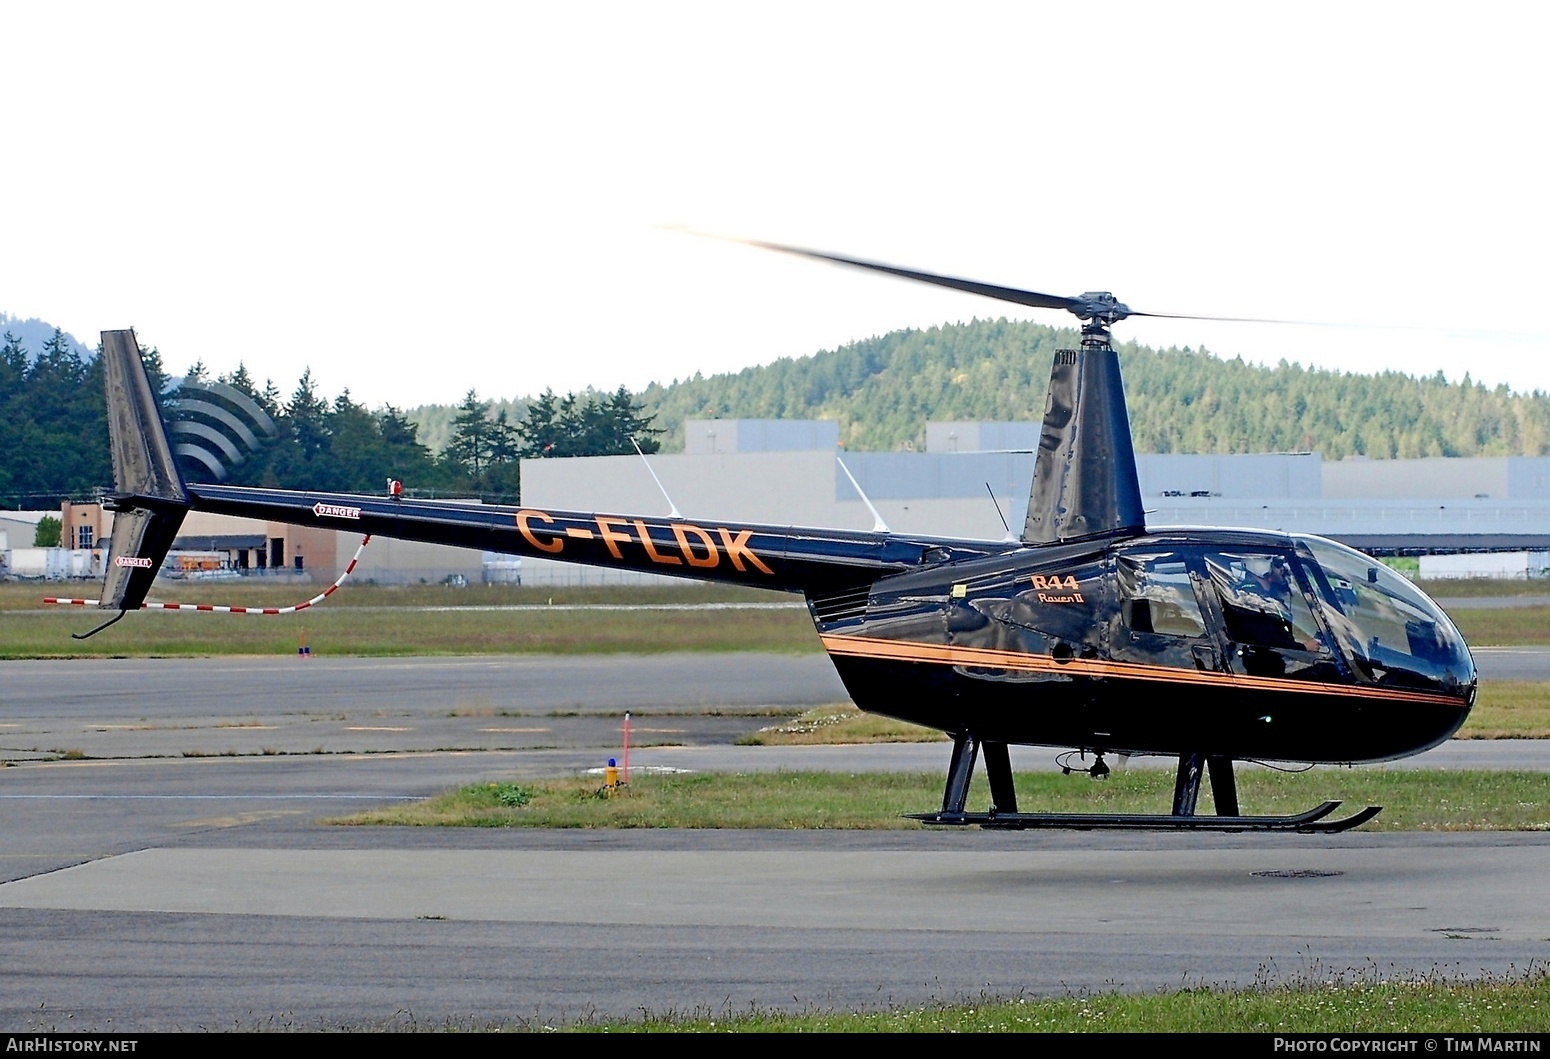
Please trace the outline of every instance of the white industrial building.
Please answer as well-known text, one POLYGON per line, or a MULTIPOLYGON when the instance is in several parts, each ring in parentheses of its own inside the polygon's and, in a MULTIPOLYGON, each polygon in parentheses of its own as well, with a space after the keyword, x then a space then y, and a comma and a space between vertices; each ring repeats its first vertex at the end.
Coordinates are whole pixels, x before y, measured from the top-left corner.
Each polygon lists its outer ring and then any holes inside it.
MULTIPOLYGON (((846 473, 846 467, 891 529, 902 532, 997 539, 1020 532, 1025 515, 1040 427, 1038 423, 928 422, 926 452, 851 453, 838 449, 838 425, 830 421, 692 420, 685 423, 685 452, 650 456, 650 466, 677 508, 687 517, 772 524, 870 529, 874 519, 846 473)), ((1550 547, 1550 457, 1324 461, 1316 452, 1231 455, 1139 454, 1138 475, 1150 525, 1233 526, 1317 533, 1380 552, 1421 554, 1436 551, 1528 551, 1550 547)), ((521 473, 523 506, 630 514, 664 514, 670 506, 639 456, 524 460, 521 473)), ((544 560, 524 559, 523 580, 529 583, 605 583, 649 577, 615 570, 585 570, 544 560)))

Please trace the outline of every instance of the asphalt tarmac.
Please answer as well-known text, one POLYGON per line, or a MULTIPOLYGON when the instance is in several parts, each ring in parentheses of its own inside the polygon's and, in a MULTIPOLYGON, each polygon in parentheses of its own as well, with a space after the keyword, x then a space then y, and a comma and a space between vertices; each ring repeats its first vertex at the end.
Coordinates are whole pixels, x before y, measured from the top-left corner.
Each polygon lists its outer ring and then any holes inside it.
MULTIPOLYGON (((817 705, 849 700, 825 654, 724 654, 394 658, 312 658, 104 659, 0 662, 0 760, 52 759, 71 752, 88 758, 336 753, 619 748, 624 713, 631 710, 634 745, 729 743, 748 731, 817 705)), ((1476 648, 1474 656, 1483 680, 1550 680, 1550 648, 1476 648)))
MULTIPOLYGON (((680 727, 631 752, 634 768, 946 770, 947 746, 767 748, 731 746, 736 734, 842 693, 822 656, 697 655, 641 658, 0 662, 0 798, 0 1029, 159 1029, 537 1024, 649 1012, 877 1007, 955 999, 1365 975, 1512 973, 1550 958, 1550 838, 1544 833, 1212 836, 981 832, 536 831, 345 828, 318 823, 325 816, 484 779, 577 773, 616 753, 625 709, 638 729, 680 727)), ((1464 742, 1405 763, 1550 769, 1550 752, 1534 742, 1464 742)), ((1486 678, 1550 679, 1550 651, 1477 651, 1486 678)), ((1020 749, 1016 768, 1050 767, 1049 751, 1020 749)))

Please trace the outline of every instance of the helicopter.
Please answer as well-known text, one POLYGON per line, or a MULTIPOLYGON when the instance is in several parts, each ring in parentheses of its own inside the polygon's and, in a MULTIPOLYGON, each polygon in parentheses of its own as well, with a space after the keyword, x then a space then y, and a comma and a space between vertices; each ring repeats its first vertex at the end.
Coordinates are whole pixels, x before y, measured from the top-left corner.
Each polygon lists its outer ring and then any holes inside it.
POLYGON ((953 740, 941 807, 911 816, 928 823, 1014 829, 1198 830, 1333 833, 1361 825, 1381 811, 1374 805, 1336 819, 1337 800, 1289 816, 1240 814, 1234 763, 1354 764, 1403 758, 1443 743, 1464 723, 1476 697, 1477 675, 1465 641, 1440 607, 1406 579, 1371 557, 1318 536, 1246 529, 1147 527, 1112 326, 1132 316, 1226 319, 1137 312, 1106 291, 1059 297, 779 244, 749 241, 750 245, 1032 307, 1068 311, 1081 322, 1079 345, 1054 355, 1029 503, 1020 537, 996 541, 826 528, 804 528, 643 516, 187 483, 181 476, 132 330, 102 332, 115 491, 103 499, 117 514, 99 607, 119 612, 88 636, 140 607, 188 509, 799 593, 846 690, 861 709, 942 730, 953 740), (1042 745, 1093 756, 1090 775, 1107 776, 1106 756, 1155 755, 1178 758, 1170 812, 1151 814, 1025 812, 1019 808, 1009 746, 1042 745), (983 759, 992 803, 982 812, 968 808, 970 780, 983 759), (1203 782, 1210 785, 1215 814, 1196 812, 1203 782))

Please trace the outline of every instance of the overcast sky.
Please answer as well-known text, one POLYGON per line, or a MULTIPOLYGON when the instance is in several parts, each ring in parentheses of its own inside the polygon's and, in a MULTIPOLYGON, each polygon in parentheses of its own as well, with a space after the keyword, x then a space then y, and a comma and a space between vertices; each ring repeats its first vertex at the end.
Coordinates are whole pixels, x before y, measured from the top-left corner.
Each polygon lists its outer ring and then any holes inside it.
POLYGON ((0 311, 47 319, 92 344, 99 330, 132 326, 179 371, 198 358, 218 372, 244 361, 288 390, 309 364, 325 392, 398 404, 626 384, 732 370, 905 327, 1009 314, 1062 325, 1064 318, 663 230, 674 225, 799 244, 1063 295, 1108 288, 1137 310, 1322 321, 1359 326, 1303 328, 1129 321, 1118 337, 1358 370, 1398 369, 1550 390, 1546 194, 1547 8, 1542 4, 1101 4, 836 4, 9 4, 0 9, 0 117, 9 149, 0 170, 0 311))

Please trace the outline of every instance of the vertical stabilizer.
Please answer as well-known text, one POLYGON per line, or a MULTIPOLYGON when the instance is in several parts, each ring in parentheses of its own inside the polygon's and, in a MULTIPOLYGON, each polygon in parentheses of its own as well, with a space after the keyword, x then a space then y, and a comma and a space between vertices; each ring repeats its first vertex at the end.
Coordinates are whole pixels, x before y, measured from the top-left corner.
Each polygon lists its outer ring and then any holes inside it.
POLYGON ((106 575, 99 607, 124 611, 141 606, 189 506, 188 496, 170 448, 158 406, 132 330, 102 332, 102 352, 115 487, 107 505, 116 511, 106 575))
POLYGON ((1127 410, 1116 353, 1108 343, 1106 330, 1084 332, 1082 349, 1056 351, 1023 539, 1026 544, 1046 544, 1095 536, 1132 534, 1144 531, 1144 517, 1127 410))

